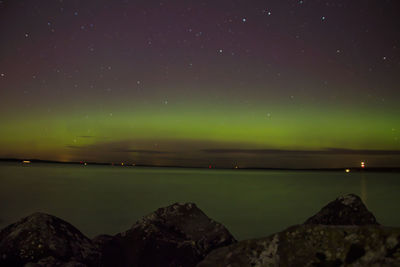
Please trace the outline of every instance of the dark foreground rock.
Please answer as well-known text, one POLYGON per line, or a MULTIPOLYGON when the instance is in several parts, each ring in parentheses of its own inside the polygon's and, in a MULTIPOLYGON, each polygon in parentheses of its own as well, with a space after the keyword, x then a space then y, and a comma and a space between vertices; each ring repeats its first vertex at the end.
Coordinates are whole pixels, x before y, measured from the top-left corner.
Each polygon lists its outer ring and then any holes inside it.
POLYGON ((0 231, 0 266, 77 266, 111 266, 115 267, 136 266, 253 266, 400 266, 400 228, 383 227, 378 224, 373 214, 369 212, 357 195, 347 195, 334 200, 309 219, 302 225, 293 226, 283 231, 265 238, 237 242, 225 227, 209 218, 193 203, 175 204, 159 209, 135 223, 128 231, 112 236, 102 234, 91 241, 70 224, 56 217, 41 213, 36 213, 21 220, 0 231))
POLYGON ((324 207, 316 214, 307 220, 304 224, 313 224, 336 225, 379 225, 375 217, 366 207, 358 195, 350 194, 348 195, 342 196, 331 202, 324 207))
POLYGON ((212 251, 197 267, 216 266, 335 266, 400 266, 400 228, 387 228, 379 226, 338 226, 316 225, 299 225, 291 227, 284 231, 265 238, 242 241, 238 243, 212 251))
POLYGON ((86 237, 77 229, 68 223, 54 216, 42 213, 35 213, 3 229, 0 233, 0 266, 22 266, 26 264, 29 266, 59 266, 63 265, 70 266, 98 266, 100 257, 100 253, 93 245, 90 239, 86 237))
POLYGON ((324 207, 316 214, 307 220, 303 225, 293 226, 284 231, 265 238, 243 241, 233 245, 215 250, 208 255, 197 267, 212 266, 332 266, 400 266, 400 228, 387 228, 379 226, 374 216, 366 207, 357 195, 349 194, 338 198, 324 207))
MULTIPOLYGON (((102 256, 101 266, 105 267, 112 266, 124 266, 125 261, 123 250, 124 252, 123 244, 121 240, 118 236, 102 235, 98 235, 100 236, 95 237, 92 241, 100 252, 101 252, 102 256)), ((136 265, 131 265, 134 266, 136 265)))
POLYGON ((211 251, 217 248, 229 245, 237 241, 234 238, 224 226, 214 221, 205 215, 195 204, 189 203, 182 204, 178 203, 159 209, 135 223, 130 230, 112 237, 110 236, 99 236, 93 240, 103 252, 103 261, 106 266, 194 266, 199 262, 211 251))

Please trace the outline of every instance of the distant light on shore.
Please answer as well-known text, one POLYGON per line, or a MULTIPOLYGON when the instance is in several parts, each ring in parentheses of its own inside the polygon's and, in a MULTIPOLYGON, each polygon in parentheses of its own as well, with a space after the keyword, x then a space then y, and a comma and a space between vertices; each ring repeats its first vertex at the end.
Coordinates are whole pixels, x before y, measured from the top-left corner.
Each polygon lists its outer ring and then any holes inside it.
POLYGON ((345 172, 348 173, 350 172, 350 169, 345 169, 345 172))
POLYGON ((24 164, 30 164, 32 162, 28 160, 25 160, 21 162, 24 164))

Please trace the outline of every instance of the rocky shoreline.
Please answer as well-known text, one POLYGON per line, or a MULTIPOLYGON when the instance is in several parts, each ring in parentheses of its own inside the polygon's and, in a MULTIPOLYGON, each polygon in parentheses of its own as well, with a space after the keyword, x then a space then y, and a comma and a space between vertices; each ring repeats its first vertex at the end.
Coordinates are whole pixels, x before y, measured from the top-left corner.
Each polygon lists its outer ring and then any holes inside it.
POLYGON ((157 210, 138 221, 128 230, 113 236, 101 235, 90 240, 71 224, 49 214, 35 213, 8 226, 0 231, 0 266, 126 266, 268 266, 400 266, 400 228, 386 227, 380 225, 373 214, 367 209, 358 196, 351 194, 338 198, 327 205, 303 224, 293 226, 281 232, 262 238, 237 242, 230 232, 221 224, 209 218, 194 203, 177 203, 157 210))

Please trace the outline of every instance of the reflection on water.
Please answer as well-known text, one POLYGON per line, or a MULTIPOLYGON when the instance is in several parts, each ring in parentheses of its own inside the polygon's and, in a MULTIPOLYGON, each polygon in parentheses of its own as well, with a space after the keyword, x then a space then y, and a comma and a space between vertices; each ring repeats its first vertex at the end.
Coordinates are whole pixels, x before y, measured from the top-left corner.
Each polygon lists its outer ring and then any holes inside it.
POLYGON ((367 197, 367 183, 366 179, 365 174, 364 172, 361 172, 361 196, 360 196, 362 200, 365 204, 367 206, 368 206, 367 197))
POLYGON ((137 220, 160 207, 169 205, 175 202, 193 202, 209 216, 225 225, 237 239, 261 237, 282 230, 291 225, 302 223, 328 203, 343 194, 354 193, 359 195, 381 224, 391 226, 400 226, 400 178, 399 173, 346 172, 290 171, 260 171, 238 170, 151 168, 46 164, 0 164, 0 228, 34 212, 41 211, 56 215, 70 222, 91 237, 102 233, 113 234, 127 230, 137 220))

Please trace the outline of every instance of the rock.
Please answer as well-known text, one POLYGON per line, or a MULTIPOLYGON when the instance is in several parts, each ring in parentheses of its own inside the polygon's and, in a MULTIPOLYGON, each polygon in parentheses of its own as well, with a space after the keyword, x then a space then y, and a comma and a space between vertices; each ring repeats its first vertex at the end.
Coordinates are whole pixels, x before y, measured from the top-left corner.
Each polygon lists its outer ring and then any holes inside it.
POLYGON ((400 228, 388 228, 374 225, 366 226, 340 226, 318 225, 297 225, 289 228, 281 232, 265 238, 242 241, 238 243, 212 251, 197 267, 222 266, 342 266, 400 266, 400 228))
POLYGON ((100 254, 89 239, 78 230, 70 224, 54 216, 42 213, 35 213, 7 227, 0 231, 0 266, 23 266, 25 263, 28 266, 92 266, 98 265, 100 254))
POLYGON ((46 267, 50 266, 69 267, 86 267, 88 266, 79 262, 73 261, 67 262, 63 262, 58 260, 53 257, 48 257, 43 259, 42 259, 36 263, 29 263, 24 265, 24 267, 46 267))
POLYGON ((92 240, 92 241, 96 247, 100 252, 103 256, 102 257, 102 266, 123 266, 123 254, 122 252, 123 250, 120 238, 108 235, 100 235, 96 237, 92 240))
POLYGON ((366 207, 360 198, 356 195, 352 194, 347 194, 349 195, 342 196, 331 202, 321 209, 318 213, 306 220, 305 224, 313 224, 336 225, 379 225, 375 217, 366 207))
POLYGON ((194 266, 199 262, 211 251, 216 248, 229 245, 237 241, 234 238, 224 226, 208 218, 195 204, 189 203, 181 204, 177 203, 170 206, 159 209, 135 223, 128 231, 117 235, 112 238, 108 236, 103 236, 97 237, 94 241, 103 253, 103 261, 110 266, 194 266))

